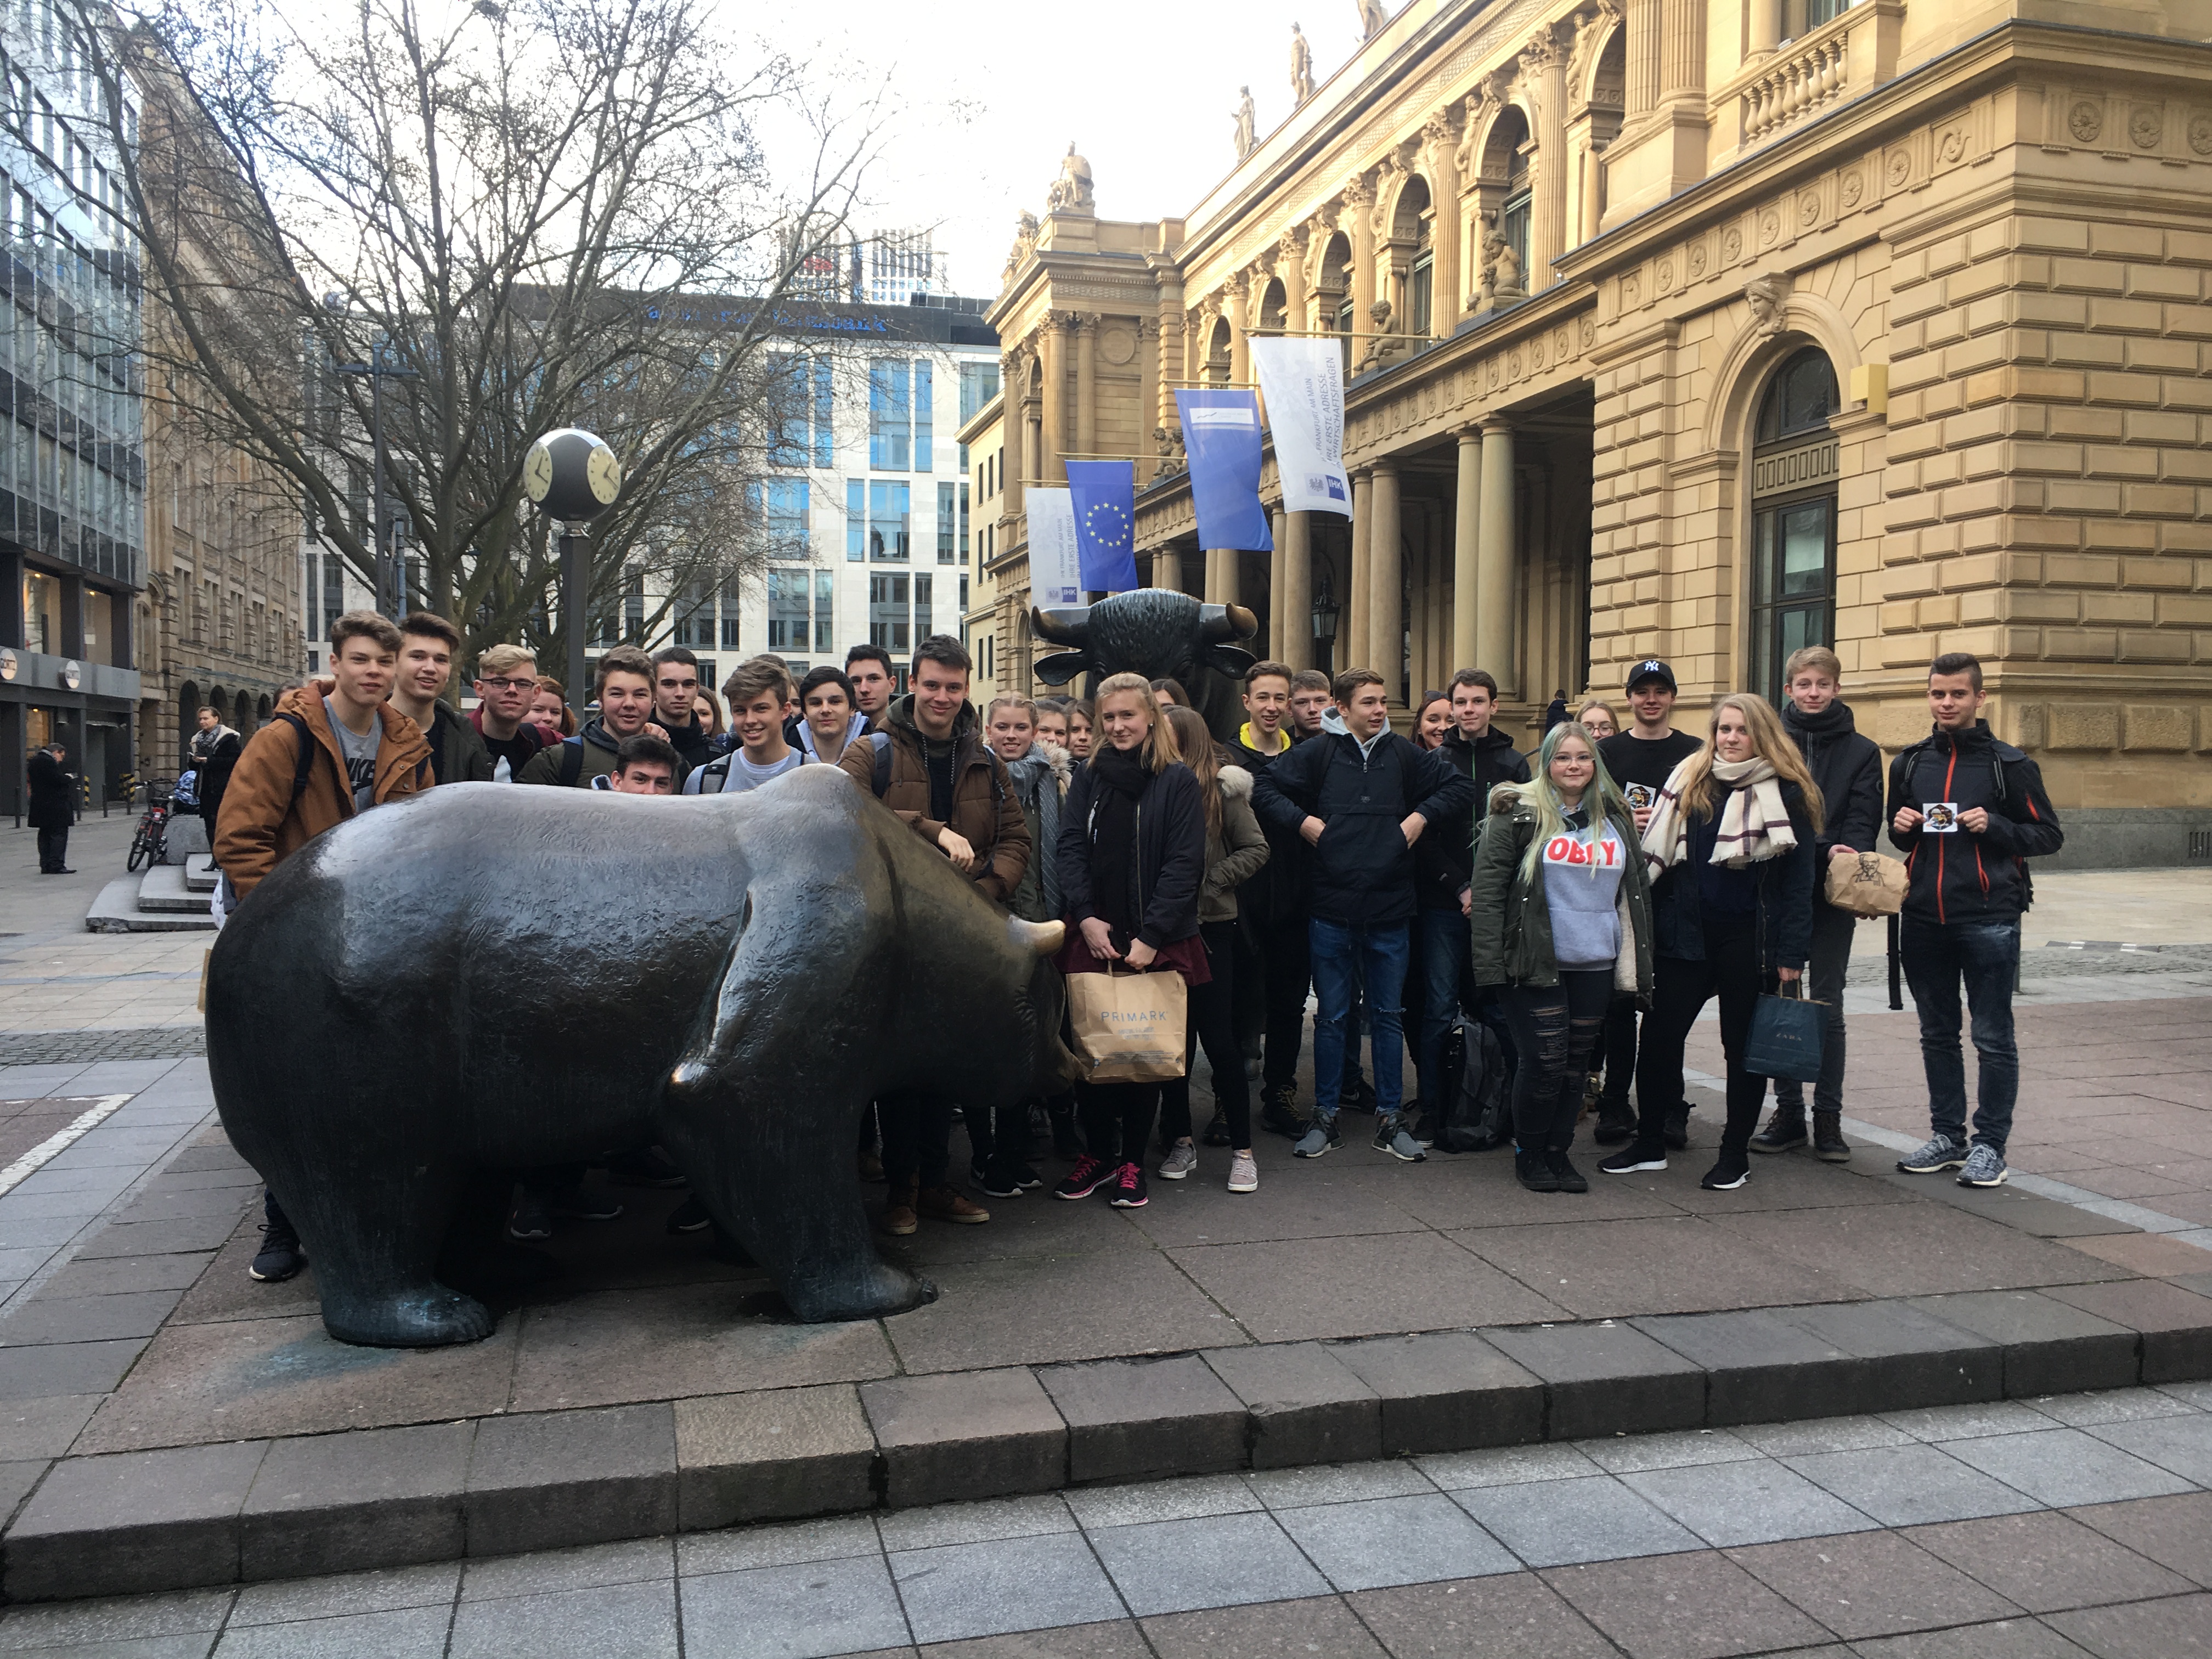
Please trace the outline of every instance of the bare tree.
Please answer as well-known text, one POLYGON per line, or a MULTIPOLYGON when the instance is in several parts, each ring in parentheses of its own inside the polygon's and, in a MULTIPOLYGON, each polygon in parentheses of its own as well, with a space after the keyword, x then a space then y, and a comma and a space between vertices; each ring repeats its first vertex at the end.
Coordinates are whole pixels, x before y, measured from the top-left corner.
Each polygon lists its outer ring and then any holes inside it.
MULTIPOLYGON (((798 274, 841 241, 877 131, 872 98, 836 114, 800 65, 729 39, 702 0, 482 0, 428 17, 412 0, 356 0, 308 35, 254 0, 200 0, 123 21, 97 0, 58 0, 82 54, 93 146, 113 171, 79 182, 83 202, 138 245, 148 309, 145 368, 213 441, 240 447, 304 509, 309 526, 370 582, 378 571, 369 486, 381 427, 390 515, 402 515, 428 601, 460 623, 471 644, 527 637, 555 661, 564 648, 547 526, 521 495, 520 463, 535 436, 572 423, 598 431, 625 462, 625 490, 594 536, 589 609, 609 614, 638 574, 667 593, 756 569, 770 549, 744 484, 769 464, 786 422, 805 422, 812 362, 842 356, 834 340, 805 329, 798 274)), ((28 110, 9 112, 19 137, 31 131, 28 110)))

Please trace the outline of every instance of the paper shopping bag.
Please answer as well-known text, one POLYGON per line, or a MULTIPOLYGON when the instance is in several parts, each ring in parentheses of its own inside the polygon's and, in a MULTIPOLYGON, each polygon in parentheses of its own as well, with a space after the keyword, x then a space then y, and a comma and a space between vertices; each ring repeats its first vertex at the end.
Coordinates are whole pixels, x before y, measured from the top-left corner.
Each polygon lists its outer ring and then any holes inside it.
POLYGON ((1827 903, 1860 917, 1884 916, 1899 913, 1905 896, 1908 878, 1905 865, 1898 860, 1870 852, 1858 854, 1854 860, 1832 860, 1826 872, 1825 895, 1827 903))
POLYGON ((1106 971, 1073 974, 1068 977, 1068 997, 1075 1051, 1091 1083, 1159 1082, 1184 1076, 1188 989, 1181 974, 1171 969, 1152 972, 1115 971, 1109 966, 1106 971))

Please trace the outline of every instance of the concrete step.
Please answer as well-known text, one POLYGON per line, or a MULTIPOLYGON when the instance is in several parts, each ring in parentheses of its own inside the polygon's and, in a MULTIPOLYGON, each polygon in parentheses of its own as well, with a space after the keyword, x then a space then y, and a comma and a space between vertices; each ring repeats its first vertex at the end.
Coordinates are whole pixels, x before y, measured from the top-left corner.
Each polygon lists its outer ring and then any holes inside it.
POLYGON ((218 876, 211 856, 207 854, 192 854, 187 858, 184 866, 185 884, 189 890, 196 893, 212 893, 217 885, 218 876))
POLYGON ((191 857, 209 854, 210 847, 205 825, 195 811, 186 811, 172 818, 166 832, 163 863, 183 867, 191 857))
POLYGON ((107 882, 85 915, 86 931, 106 933, 143 933, 215 930, 215 923, 204 900, 193 896, 197 910, 142 910, 139 903, 142 877, 125 876, 107 882))
POLYGON ((206 914, 211 907, 206 893, 194 890, 188 884, 187 870, 182 866, 159 864, 146 870, 138 891, 137 908, 142 912, 206 914))

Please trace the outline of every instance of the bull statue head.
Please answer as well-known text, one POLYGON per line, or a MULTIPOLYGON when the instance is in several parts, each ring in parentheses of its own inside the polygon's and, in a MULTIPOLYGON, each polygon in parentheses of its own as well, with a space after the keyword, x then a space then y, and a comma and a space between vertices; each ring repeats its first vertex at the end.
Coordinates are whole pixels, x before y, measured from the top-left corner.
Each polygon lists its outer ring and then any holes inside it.
POLYGON ((1202 702, 1200 670, 1210 669, 1232 681, 1242 681, 1256 659, 1236 642, 1255 636, 1259 623, 1252 611, 1239 605, 1206 605, 1187 594, 1170 589, 1139 589, 1115 594, 1095 605, 1032 609, 1032 632, 1041 640, 1073 648, 1039 658, 1032 665, 1036 678, 1059 686, 1085 672, 1102 678, 1121 672, 1136 672, 1147 679, 1176 678, 1202 702))

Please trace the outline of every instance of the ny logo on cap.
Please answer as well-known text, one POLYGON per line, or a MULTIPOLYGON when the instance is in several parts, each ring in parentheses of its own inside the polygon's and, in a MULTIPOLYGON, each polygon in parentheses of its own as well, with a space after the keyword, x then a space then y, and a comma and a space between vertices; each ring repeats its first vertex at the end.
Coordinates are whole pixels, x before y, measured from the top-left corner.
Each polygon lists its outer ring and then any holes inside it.
POLYGON ((1664 672, 1664 665, 1660 659, 1651 659, 1644 661, 1640 665, 1639 672, 1664 672))

